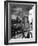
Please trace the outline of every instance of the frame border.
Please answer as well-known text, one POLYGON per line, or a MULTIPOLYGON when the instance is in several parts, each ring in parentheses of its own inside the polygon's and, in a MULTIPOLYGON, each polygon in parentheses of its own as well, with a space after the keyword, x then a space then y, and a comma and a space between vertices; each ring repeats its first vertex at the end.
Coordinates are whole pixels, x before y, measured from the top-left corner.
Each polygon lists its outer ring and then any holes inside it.
POLYGON ((4 43, 6 45, 8 45, 11 44, 9 45, 14 44, 30 44, 37 43, 37 2, 25 1, 4 1, 4 43), (36 4, 35 13, 35 17, 36 15, 35 20, 35 43, 34 41, 32 42, 22 42, 12 43, 8 43, 8 4, 9 2, 20 3, 31 3, 36 4), (6 30, 5 29, 5 14, 6 16, 6 30), (5 30, 6 32, 5 34, 5 30), (6 14, 5 13, 6 11, 6 14))

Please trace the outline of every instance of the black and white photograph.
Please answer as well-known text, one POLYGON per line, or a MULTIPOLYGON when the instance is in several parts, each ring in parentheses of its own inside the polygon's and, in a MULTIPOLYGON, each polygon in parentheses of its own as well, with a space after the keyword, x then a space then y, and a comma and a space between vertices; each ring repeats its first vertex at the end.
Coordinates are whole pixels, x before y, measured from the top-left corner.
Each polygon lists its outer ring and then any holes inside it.
POLYGON ((37 2, 28 2, 24 1, 26 2, 22 1, 5 1, 4 4, 4 12, 5 16, 4 14, 5 25, 4 36, 4 43, 7 44, 16 44, 23 43, 21 44, 26 43, 37 43, 37 2))

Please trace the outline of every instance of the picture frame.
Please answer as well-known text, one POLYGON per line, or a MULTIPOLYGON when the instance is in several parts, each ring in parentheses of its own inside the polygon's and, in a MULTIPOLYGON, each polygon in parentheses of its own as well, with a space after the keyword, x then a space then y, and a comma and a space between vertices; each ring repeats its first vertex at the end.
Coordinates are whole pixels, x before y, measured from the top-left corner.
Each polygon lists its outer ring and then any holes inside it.
MULTIPOLYGON (((31 2, 31 1, 4 1, 4 43, 5 45, 9 45, 9 44, 33 44, 33 43, 37 43, 37 2, 31 2), (20 40, 19 41, 17 40, 18 42, 10 42, 10 43, 8 42, 12 38, 9 36, 10 35, 8 30, 10 30, 10 28, 9 28, 10 26, 9 26, 9 22, 7 22, 12 20, 9 20, 9 16, 7 16, 12 14, 12 12, 9 13, 10 10, 8 10, 13 8, 13 4, 12 3, 15 3, 16 6, 17 7, 17 4, 22 4, 23 5, 23 4, 27 4, 25 5, 27 7, 26 5, 31 4, 35 5, 35 23, 34 24, 35 24, 35 34, 34 34, 35 35, 35 40, 34 41, 27 41, 27 42, 23 41, 20 42, 20 40), (9 4, 12 8, 9 7, 9 4), (11 5, 10 4, 11 4, 11 5), (12 6, 11 5, 12 5, 12 6)), ((29 9, 27 8, 28 10, 31 9, 30 7, 32 6, 29 7, 29 9)))

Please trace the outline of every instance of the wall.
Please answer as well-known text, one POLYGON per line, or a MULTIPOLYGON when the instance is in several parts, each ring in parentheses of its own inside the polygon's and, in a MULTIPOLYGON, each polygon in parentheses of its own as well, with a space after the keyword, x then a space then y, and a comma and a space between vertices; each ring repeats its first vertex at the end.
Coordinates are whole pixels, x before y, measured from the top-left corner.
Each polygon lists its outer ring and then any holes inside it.
POLYGON ((37 43, 38 41, 38 2, 37 4, 37 43))

